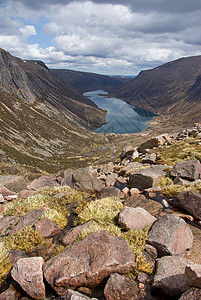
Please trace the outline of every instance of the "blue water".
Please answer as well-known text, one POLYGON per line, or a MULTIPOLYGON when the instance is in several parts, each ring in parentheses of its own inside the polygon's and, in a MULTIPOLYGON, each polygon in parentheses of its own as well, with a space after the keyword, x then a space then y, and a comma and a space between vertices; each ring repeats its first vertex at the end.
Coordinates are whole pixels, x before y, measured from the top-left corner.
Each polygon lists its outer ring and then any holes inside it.
POLYGON ((151 121, 155 114, 151 112, 137 108, 135 106, 128 104, 124 101, 120 99, 114 98, 109 98, 106 96, 108 93, 101 90, 95 90, 97 91, 92 91, 84 93, 83 95, 88 98, 95 103, 98 107, 102 109, 107 110, 106 123, 99 128, 94 131, 97 133, 116 133, 120 134, 129 133, 135 133, 140 132, 145 130, 148 126, 146 122, 151 121))

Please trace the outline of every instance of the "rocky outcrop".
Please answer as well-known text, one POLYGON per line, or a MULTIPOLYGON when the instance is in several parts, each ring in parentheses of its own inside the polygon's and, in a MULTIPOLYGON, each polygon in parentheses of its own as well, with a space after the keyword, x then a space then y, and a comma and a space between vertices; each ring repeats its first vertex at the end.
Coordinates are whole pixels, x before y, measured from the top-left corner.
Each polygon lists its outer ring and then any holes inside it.
POLYGON ((201 220, 201 194, 193 190, 189 190, 191 191, 185 191, 178 194, 173 198, 168 200, 171 206, 172 205, 180 208, 188 213, 193 216, 193 217, 198 219, 201 220))
POLYGON ((24 291, 34 299, 44 299, 45 297, 45 286, 43 281, 43 277, 42 266, 44 262, 42 257, 32 257, 30 258, 22 258, 18 260, 11 271, 11 275, 15 281, 17 281, 24 291))
POLYGON ((143 229, 148 226, 151 226, 157 219, 145 210, 144 209, 139 207, 135 208, 125 206, 121 212, 120 212, 118 220, 118 223, 122 229, 131 230, 129 229, 135 230, 139 229, 143 229))
POLYGON ((135 266, 135 264, 132 251, 124 239, 110 235, 107 231, 100 231, 91 234, 81 241, 68 248, 44 264, 44 276, 47 281, 56 291, 60 295, 64 295, 67 289, 73 289, 80 286, 94 286, 99 284, 106 277, 115 272, 122 274, 128 274, 135 266))
POLYGON ((157 249, 159 257, 167 255, 178 255, 183 254, 192 247, 193 240, 193 236, 191 231, 186 222, 182 219, 172 214, 168 214, 170 215, 165 215, 155 222, 152 227, 149 233, 147 242, 152 245, 157 249))

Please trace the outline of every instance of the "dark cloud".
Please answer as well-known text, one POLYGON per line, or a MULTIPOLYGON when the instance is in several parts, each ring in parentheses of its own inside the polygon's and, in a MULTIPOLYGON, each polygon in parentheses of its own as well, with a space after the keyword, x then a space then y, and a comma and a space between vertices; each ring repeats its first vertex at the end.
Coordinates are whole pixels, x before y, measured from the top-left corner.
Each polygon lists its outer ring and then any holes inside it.
MULTIPOLYGON (((114 4, 112 5, 118 4, 123 5, 128 7, 134 11, 140 11, 138 12, 145 11, 158 11, 162 12, 181 13, 186 13, 194 11, 201 10, 201 1, 199 0, 144 0, 92 0, 90 1, 99 4, 114 4)), ((16 0, 22 3, 27 7, 31 9, 39 9, 49 5, 59 4, 63 5, 75 2, 85 2, 88 0, 27 0, 16 0)), ((9 1, 11 0, 4 0, 9 1)))

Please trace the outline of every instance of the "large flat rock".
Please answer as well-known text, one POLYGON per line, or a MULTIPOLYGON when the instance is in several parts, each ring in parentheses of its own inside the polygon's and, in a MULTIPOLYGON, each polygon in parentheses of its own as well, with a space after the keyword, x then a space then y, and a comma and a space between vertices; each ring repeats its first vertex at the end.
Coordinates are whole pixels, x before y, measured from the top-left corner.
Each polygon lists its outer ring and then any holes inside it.
POLYGON ((100 231, 91 234, 81 241, 76 243, 45 263, 44 266, 44 276, 47 281, 56 291, 60 295, 64 295, 67 289, 74 289, 81 286, 96 286, 112 273, 126 274, 130 272, 135 266, 132 250, 124 239, 111 235, 106 231, 100 231))

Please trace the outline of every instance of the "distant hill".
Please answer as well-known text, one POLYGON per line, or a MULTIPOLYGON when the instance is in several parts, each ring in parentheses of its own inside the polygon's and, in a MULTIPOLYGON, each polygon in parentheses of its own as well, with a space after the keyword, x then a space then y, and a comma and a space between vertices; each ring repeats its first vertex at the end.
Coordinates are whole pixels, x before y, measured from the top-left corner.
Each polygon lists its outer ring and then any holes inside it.
POLYGON ((187 124, 196 121, 201 121, 201 56, 195 56, 193 57, 182 58, 167 63, 150 70, 140 72, 138 76, 129 82, 119 87, 111 89, 110 92, 132 104, 138 107, 150 110, 156 113, 169 116, 172 121, 187 124))
POLYGON ((94 73, 82 72, 64 69, 51 69, 50 71, 54 74, 65 84, 67 84, 72 88, 76 90, 82 94, 87 91, 98 90, 96 89, 101 89, 105 90, 112 87, 116 87, 122 84, 131 80, 132 78, 124 76, 110 76, 102 75, 94 73))

